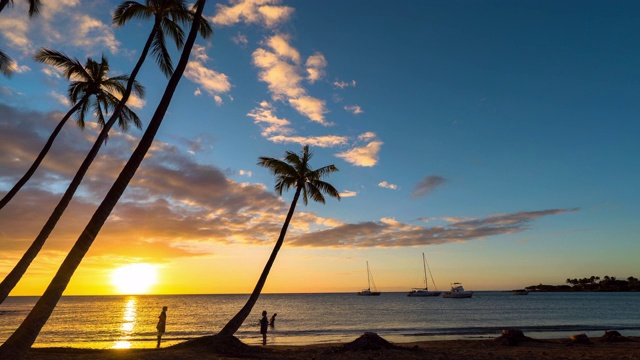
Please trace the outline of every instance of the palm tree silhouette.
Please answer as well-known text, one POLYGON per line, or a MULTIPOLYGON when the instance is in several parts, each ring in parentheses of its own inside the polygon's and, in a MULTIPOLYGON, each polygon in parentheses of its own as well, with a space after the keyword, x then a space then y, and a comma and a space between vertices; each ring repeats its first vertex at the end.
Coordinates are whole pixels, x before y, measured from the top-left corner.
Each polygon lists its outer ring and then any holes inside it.
POLYGON ((44 293, 19 327, 0 347, 0 359, 12 360, 25 358, 30 348, 33 344, 42 328, 46 323, 76 270, 95 239, 101 228, 113 209, 135 173, 152 143, 171 101, 189 59, 190 53, 198 33, 199 24, 202 19, 202 13, 206 0, 197 0, 192 27, 187 38, 179 61, 174 72, 169 81, 162 98, 151 120, 138 145, 104 199, 99 206, 65 259, 44 293))
MULTIPOLYGON (((13 60, 7 55, 4 52, 0 51, 0 73, 7 77, 11 77, 13 73, 13 60)), ((40 0, 27 0, 29 4, 29 17, 33 17, 35 15, 39 13, 41 2, 40 0)), ((7 4, 13 5, 13 0, 0 0, 0 13, 4 9, 7 4)))
POLYGON ((290 222, 294 213, 296 205, 301 195, 306 206, 309 198, 320 203, 325 203, 324 193, 339 200, 340 196, 339 192, 330 184, 320 179, 339 170, 333 165, 325 166, 315 170, 311 170, 309 162, 313 155, 308 146, 304 146, 300 155, 287 150, 284 160, 260 156, 258 164, 269 169, 276 177, 275 191, 280 195, 291 187, 297 188, 279 236, 273 250, 252 293, 244 306, 223 328, 218 334, 219 338, 232 337, 249 315, 253 307, 257 301, 262 289, 265 284, 271 268, 282 245, 290 222))
MULTIPOLYGON (((41 2, 41 0, 27 0, 27 1, 29 5, 29 16, 31 17, 39 13, 41 2)), ((7 4, 13 5, 13 0, 0 0, 0 12, 4 9, 7 4)))
MULTIPOLYGON (((95 141, 93 146, 78 170, 64 194, 31 246, 16 267, 20 266, 15 275, 9 274, 0 285, 0 304, 4 301, 26 270, 41 248, 61 217, 73 197, 83 178, 99 151, 117 117, 122 112, 134 86, 135 79, 146 58, 148 52, 158 37, 157 33, 166 30, 174 39, 179 47, 184 44, 184 34, 177 24, 172 19, 177 19, 184 24, 188 20, 192 20, 194 24, 198 23, 196 30, 205 38, 213 33, 209 24, 203 25, 206 21, 200 12, 196 23, 195 13, 187 8, 183 0, 164 0, 156 1, 148 0, 146 9, 154 14, 155 18, 154 26, 137 63, 131 74, 124 93, 120 102, 116 107, 110 119, 106 123, 95 141)), ((153 51, 167 52, 163 42, 153 47, 153 51), (164 49, 158 51, 158 46, 164 49)), ((133 17, 144 17, 144 13, 127 12, 127 19, 133 17)), ((161 69, 168 67, 160 65, 161 69)), ((134 3, 129 1, 122 4, 134 3)), ((161 56, 158 61, 165 59, 161 56)), ((119 12, 114 15, 114 22, 116 16, 119 12)))
MULTIPOLYGON (((114 95, 121 96, 124 92, 129 76, 124 75, 108 78, 107 74, 110 68, 107 59, 103 56, 100 64, 90 57, 83 66, 79 60, 70 58, 64 53, 44 48, 38 51, 35 56, 36 61, 57 67, 63 70, 64 76, 68 79, 74 79, 70 84, 68 90, 68 97, 73 106, 60 121, 48 139, 45 145, 31 166, 18 182, 0 199, 0 210, 4 207, 27 182, 35 172, 50 149, 54 141, 67 121, 73 114, 77 114, 77 123, 81 129, 84 129, 86 113, 91 109, 96 116, 99 124, 104 127, 104 113, 112 111, 121 101, 114 95)), ((131 121, 138 128, 142 128, 142 123, 136 114, 125 106, 117 118, 120 128, 124 131, 128 130, 131 121)), ((138 83, 134 82, 135 93, 142 97, 145 89, 138 83)))

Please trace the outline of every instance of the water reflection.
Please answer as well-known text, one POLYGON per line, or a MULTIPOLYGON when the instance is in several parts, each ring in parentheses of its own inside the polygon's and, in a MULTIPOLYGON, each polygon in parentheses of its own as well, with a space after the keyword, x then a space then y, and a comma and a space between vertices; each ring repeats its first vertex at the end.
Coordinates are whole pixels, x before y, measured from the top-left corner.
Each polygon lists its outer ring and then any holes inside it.
POLYGON ((137 300, 134 296, 127 299, 124 305, 123 323, 120 327, 121 335, 119 340, 115 342, 112 348, 122 349, 126 349, 131 348, 132 345, 130 341, 132 337, 134 328, 136 323, 136 316, 137 300))

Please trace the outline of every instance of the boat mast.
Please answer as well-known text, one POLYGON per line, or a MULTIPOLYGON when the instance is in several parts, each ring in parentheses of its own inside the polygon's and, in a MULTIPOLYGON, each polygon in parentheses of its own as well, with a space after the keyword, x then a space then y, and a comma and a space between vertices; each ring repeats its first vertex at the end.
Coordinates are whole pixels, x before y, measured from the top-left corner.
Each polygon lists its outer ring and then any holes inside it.
POLYGON ((424 274, 425 290, 428 290, 427 278, 426 269, 426 262, 424 253, 422 253, 423 261, 424 274))
POLYGON ((368 286, 368 290, 370 290, 370 272, 369 268, 368 261, 366 262, 367 266, 367 270, 368 286))

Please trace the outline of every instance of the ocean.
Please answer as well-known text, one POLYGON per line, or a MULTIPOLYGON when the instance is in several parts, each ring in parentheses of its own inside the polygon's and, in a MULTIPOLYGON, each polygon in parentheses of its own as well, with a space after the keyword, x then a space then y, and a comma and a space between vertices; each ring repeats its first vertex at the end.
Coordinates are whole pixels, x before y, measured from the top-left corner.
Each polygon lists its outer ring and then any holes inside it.
MULTIPOLYGON (((475 292, 471 299, 418 298, 407 297, 405 293, 384 293, 378 297, 362 297, 352 293, 316 294, 263 294, 236 336, 245 343, 256 345, 261 343, 258 321, 262 310, 277 314, 275 326, 269 329, 268 343, 279 345, 299 345, 351 341, 368 331, 377 333, 387 340, 398 343, 422 340, 457 339, 489 339, 497 337, 504 328, 519 328, 528 336, 536 338, 567 338, 572 334, 585 333, 591 337, 601 337, 605 330, 617 330, 627 336, 640 336, 640 293, 532 293, 522 296, 513 295, 509 292, 475 292)), ((138 295, 134 296, 64 296, 40 334, 34 346, 39 347, 116 348, 149 348, 155 346, 157 318, 163 306, 168 306, 167 319, 167 331, 163 339, 164 346, 215 333, 244 305, 249 295, 138 295)), ((38 297, 9 297, 0 307, 0 343, 5 341, 24 319, 36 301, 38 297)))

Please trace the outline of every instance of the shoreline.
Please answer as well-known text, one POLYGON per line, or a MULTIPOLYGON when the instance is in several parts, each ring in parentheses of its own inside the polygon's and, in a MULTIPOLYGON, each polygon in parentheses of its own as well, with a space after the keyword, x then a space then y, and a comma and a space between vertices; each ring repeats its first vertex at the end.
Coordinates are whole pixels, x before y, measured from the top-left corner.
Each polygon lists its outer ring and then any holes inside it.
POLYGON ((99 360, 114 359, 151 359, 158 360, 181 359, 248 359, 300 360, 307 359, 349 360, 390 359, 408 360, 415 359, 447 359, 461 357, 476 359, 576 359, 640 359, 640 337, 628 337, 613 341, 603 338, 590 338, 588 343, 573 342, 567 338, 563 339, 538 339, 522 338, 516 345, 508 346, 496 339, 486 340, 437 340, 402 343, 391 343, 373 333, 367 333, 349 343, 333 343, 306 345, 247 345, 234 338, 235 342, 222 347, 213 347, 208 342, 211 337, 205 337, 159 349, 97 349, 75 348, 32 348, 27 358, 32 360, 93 359, 99 360))

